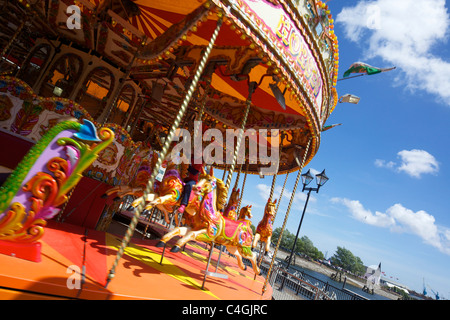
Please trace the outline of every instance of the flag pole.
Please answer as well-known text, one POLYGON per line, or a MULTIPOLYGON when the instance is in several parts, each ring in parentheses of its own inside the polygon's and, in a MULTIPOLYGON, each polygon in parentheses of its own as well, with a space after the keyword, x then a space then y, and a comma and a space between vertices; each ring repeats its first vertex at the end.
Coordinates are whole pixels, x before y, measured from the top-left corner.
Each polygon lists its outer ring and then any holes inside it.
MULTIPOLYGON (((337 81, 346 80, 354 78, 364 76, 369 74, 365 73, 362 73, 364 74, 361 74, 349 77, 342 78, 337 80, 337 81)), ((380 73, 390 71, 396 69, 395 65, 394 67, 389 68, 385 69, 381 69, 381 72, 378 73, 380 73)), ((377 72, 376 74, 378 74, 377 72)))
POLYGON ((361 74, 359 75, 353 76, 339 79, 336 81, 346 80, 358 77, 360 77, 368 74, 361 74))

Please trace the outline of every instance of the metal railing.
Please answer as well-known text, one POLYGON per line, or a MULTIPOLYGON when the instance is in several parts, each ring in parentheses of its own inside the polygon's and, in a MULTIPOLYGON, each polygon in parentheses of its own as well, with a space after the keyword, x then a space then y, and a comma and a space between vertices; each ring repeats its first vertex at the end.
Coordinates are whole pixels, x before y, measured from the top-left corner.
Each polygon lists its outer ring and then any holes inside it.
POLYGON ((279 268, 275 271, 277 272, 276 277, 273 281, 274 282, 272 286, 273 290, 273 298, 276 300, 330 300, 333 298, 327 295, 327 292, 323 291, 318 287, 296 276, 286 272, 285 270, 279 268))
MULTIPOLYGON (((269 282, 273 289, 273 299, 278 300, 366 300, 368 299, 350 291, 345 289, 338 288, 328 283, 314 277, 303 272, 296 272, 292 274, 283 269, 281 265, 275 266, 270 276, 269 282)), ((268 267, 263 264, 261 266, 261 270, 264 275, 267 275, 268 267)))

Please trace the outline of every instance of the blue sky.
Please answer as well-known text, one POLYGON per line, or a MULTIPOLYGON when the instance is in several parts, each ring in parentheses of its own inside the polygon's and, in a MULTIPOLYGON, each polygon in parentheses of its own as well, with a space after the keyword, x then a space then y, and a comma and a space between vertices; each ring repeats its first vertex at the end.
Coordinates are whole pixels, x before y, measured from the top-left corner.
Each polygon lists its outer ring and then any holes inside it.
MULTIPOLYGON (((333 15, 339 43, 339 79, 353 62, 362 61, 374 66, 384 68, 396 66, 397 70, 370 76, 366 76, 338 82, 337 89, 339 96, 350 93, 362 98, 358 105, 340 103, 327 121, 327 125, 342 123, 341 125, 322 133, 322 141, 316 156, 305 168, 317 173, 325 169, 330 179, 318 194, 312 194, 300 233, 309 237, 317 248, 329 257, 335 253, 337 246, 344 247, 360 257, 366 265, 376 265, 381 262, 382 268, 388 278, 396 279, 416 291, 423 292, 423 278, 428 285, 427 292, 432 295, 431 288, 443 297, 450 299, 450 151, 450 48, 449 41, 450 31, 449 2, 433 0, 359 1, 332 0, 327 3, 333 15)), ((257 225, 261 219, 272 177, 261 179, 257 176, 248 175, 242 205, 253 204, 253 224, 257 225)), ((292 233, 296 232, 306 196, 299 186, 286 228, 292 233)), ((297 173, 291 172, 274 227, 282 225, 297 173)), ((276 197, 280 193, 285 175, 277 177, 276 197)))

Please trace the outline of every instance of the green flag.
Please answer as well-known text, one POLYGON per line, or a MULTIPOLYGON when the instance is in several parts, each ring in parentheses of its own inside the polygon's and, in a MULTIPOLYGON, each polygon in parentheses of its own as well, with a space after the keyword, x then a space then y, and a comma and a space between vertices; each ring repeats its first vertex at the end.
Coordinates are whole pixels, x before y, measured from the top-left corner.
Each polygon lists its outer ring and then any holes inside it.
POLYGON ((343 78, 347 77, 352 73, 359 73, 364 74, 371 75, 395 69, 395 67, 391 68, 385 69, 374 67, 362 62, 357 62, 352 64, 348 70, 344 72, 343 78))

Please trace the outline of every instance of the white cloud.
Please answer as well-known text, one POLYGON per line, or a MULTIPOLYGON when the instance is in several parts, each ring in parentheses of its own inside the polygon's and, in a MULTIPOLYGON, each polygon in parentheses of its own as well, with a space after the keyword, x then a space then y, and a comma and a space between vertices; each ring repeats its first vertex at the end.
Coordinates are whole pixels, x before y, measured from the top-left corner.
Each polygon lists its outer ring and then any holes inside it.
POLYGON ((375 166, 378 167, 383 168, 387 168, 391 169, 395 167, 395 163, 391 161, 387 162, 385 160, 377 159, 375 161, 375 166))
POLYGON ((379 227, 391 227, 395 225, 394 219, 386 214, 378 212, 373 213, 369 210, 366 210, 361 203, 357 200, 351 200, 344 198, 333 198, 330 200, 334 203, 340 203, 346 206, 350 211, 350 212, 354 218, 361 222, 379 227))
POLYGON ((348 208, 353 218, 361 222, 378 227, 389 228, 392 232, 413 234, 421 238, 425 243, 434 247, 446 254, 450 255, 450 230, 436 225, 434 216, 422 210, 415 212, 399 204, 395 204, 387 209, 385 214, 377 211, 373 214, 370 210, 365 209, 361 203, 357 200, 351 200, 344 198, 331 198, 332 203, 341 203, 348 208))
POLYGON ((433 174, 437 173, 439 169, 439 165, 434 156, 423 150, 414 149, 409 151, 405 150, 399 152, 398 155, 401 158, 402 162, 398 170, 403 171, 413 177, 419 178, 423 174, 433 174))
POLYGON ((423 90, 434 95, 441 101, 450 106, 450 83, 447 78, 450 71, 450 61, 445 60, 434 52, 437 44, 444 44, 448 40, 450 20, 444 0, 377 0, 373 1, 360 1, 353 7, 346 7, 336 16, 336 23, 343 24, 346 37, 356 43, 360 43, 365 46, 364 59, 381 58, 388 64, 398 68, 396 72, 401 71, 396 80, 398 84, 404 84, 411 90, 423 90))
POLYGON ((416 178, 420 178, 424 174, 436 174, 439 170, 439 164, 433 155, 424 150, 412 149, 414 150, 403 150, 397 153, 398 157, 401 161, 400 165, 392 161, 387 162, 381 159, 376 159, 374 163, 376 167, 392 169, 400 172, 404 172, 412 177, 416 178))
POLYGON ((390 230, 402 233, 400 232, 405 232, 417 235, 427 243, 436 247, 440 248, 440 243, 438 229, 435 223, 435 217, 422 210, 415 212, 402 206, 401 204, 396 204, 387 209, 387 214, 393 218, 396 223, 390 230))

